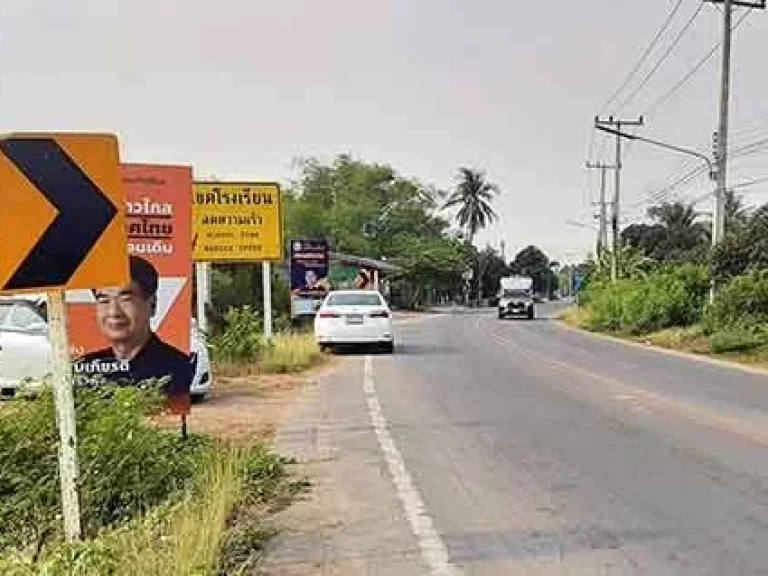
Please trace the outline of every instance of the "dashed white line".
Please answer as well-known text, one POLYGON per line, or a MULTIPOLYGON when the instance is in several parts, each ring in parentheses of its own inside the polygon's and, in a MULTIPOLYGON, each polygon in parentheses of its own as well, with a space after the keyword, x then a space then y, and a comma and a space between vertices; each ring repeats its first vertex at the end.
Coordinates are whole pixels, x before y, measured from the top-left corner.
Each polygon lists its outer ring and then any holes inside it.
POLYGON ((439 576, 458 576, 462 573, 455 565, 451 564, 446 545, 437 532, 432 519, 419 492, 406 468, 404 460, 390 432, 376 392, 372 358, 368 356, 365 361, 364 378, 364 389, 369 416, 398 495, 420 549, 422 560, 432 575, 439 576))

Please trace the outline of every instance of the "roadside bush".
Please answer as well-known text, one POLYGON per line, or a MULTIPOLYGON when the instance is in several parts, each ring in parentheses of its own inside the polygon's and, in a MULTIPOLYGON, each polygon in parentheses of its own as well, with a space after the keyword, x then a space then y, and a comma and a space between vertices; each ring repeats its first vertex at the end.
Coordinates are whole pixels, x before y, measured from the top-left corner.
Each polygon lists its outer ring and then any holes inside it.
POLYGON ((705 328, 709 334, 736 326, 758 327, 768 324, 768 271, 764 270, 736 277, 718 291, 712 305, 708 307, 705 317, 705 328))
POLYGON ((713 333, 710 338, 710 344, 711 352, 718 354, 730 352, 744 352, 756 349, 766 345, 766 334, 762 331, 753 327, 741 325, 735 325, 713 333))
MULTIPOLYGON (((193 436, 184 441, 178 433, 158 430, 147 423, 146 416, 155 413, 163 402, 157 390, 148 391, 131 388, 111 388, 107 390, 77 390, 76 396, 81 510, 84 535, 93 535, 102 527, 114 525, 139 515, 181 493, 191 482, 201 455, 207 451, 207 440, 193 436)), ((61 506, 58 478, 58 437, 52 392, 44 388, 37 398, 12 400, 0 421, 0 551, 10 548, 40 550, 47 542, 60 538, 61 506)))
POLYGON ((263 323, 261 314, 249 305, 239 307, 231 307, 224 316, 224 327, 210 338, 213 359, 222 362, 254 362, 258 359, 263 346, 263 323))
POLYGON ((591 285, 582 301, 588 312, 585 316, 586 327, 595 330, 628 332, 637 335, 677 326, 687 326, 698 322, 701 318, 709 285, 709 277, 705 268, 688 264, 662 270, 641 278, 621 280, 615 283, 605 281, 597 282, 591 285))
POLYGON ((593 330, 617 331, 621 328, 622 306, 621 294, 630 288, 632 281, 624 280, 614 284, 604 281, 595 282, 581 296, 580 301, 586 312, 582 315, 586 327, 593 330))

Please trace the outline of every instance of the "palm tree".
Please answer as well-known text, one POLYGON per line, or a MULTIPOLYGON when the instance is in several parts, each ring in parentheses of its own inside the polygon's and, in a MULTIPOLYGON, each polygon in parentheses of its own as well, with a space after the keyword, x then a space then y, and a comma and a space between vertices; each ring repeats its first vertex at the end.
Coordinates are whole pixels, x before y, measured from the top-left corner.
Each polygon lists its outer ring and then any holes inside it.
MULTIPOLYGON (((618 262, 619 266, 618 275, 621 278, 626 278, 630 279, 646 277, 652 270, 654 266, 654 260, 646 255, 639 249, 631 245, 626 245, 619 248, 618 256, 619 254, 618 262)), ((606 281, 610 278, 611 262, 611 252, 606 250, 599 257, 595 263, 597 268, 597 279, 606 281)))
POLYGON ((667 256, 688 251, 706 242, 708 235, 707 227, 697 220, 699 216, 693 204, 687 204, 680 202, 673 202, 651 207, 648 211, 648 215, 665 228, 666 234, 663 249, 667 256))
POLYGON ((473 243, 476 234, 495 220, 497 216, 490 204, 500 190, 496 185, 488 181, 483 172, 464 167, 459 169, 458 184, 444 205, 443 209, 459 207, 456 218, 460 226, 467 231, 469 243, 473 243))
POLYGON ((742 227, 748 220, 749 216, 749 212, 745 205, 743 196, 737 195, 731 189, 725 192, 725 220, 726 230, 728 231, 742 227))

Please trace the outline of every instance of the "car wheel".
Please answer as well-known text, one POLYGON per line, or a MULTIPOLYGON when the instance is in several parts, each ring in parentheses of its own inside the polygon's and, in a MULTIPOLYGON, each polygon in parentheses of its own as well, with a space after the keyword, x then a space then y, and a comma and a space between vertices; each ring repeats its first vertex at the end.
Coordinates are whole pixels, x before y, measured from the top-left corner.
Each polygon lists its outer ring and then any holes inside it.
POLYGON ((529 320, 533 320, 535 318, 535 314, 534 310, 530 310, 528 314, 528 318, 529 320))
POLYGON ((205 392, 201 393, 198 393, 190 394, 191 401, 195 403, 203 402, 204 401, 208 398, 209 394, 209 392, 205 392))

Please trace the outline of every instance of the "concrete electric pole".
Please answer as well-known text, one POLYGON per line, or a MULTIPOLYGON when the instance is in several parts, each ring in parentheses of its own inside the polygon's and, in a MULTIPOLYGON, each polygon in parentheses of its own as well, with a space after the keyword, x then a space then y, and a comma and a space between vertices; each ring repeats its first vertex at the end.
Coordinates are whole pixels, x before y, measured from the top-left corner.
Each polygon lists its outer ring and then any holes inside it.
POLYGON ((600 211, 598 216, 599 220, 599 225, 597 245, 597 252, 598 260, 604 251, 608 246, 608 219, 607 210, 606 183, 607 171, 615 168, 614 166, 602 163, 595 163, 587 162, 586 165, 588 169, 599 169, 601 173, 601 178, 600 193, 598 205, 600 211))
POLYGON ((722 240, 725 230, 725 202, 727 186, 727 167, 730 93, 731 54, 733 26, 733 7, 746 7, 752 9, 766 9, 766 0, 705 0, 714 4, 723 4, 723 30, 719 128, 716 136, 717 186, 715 194, 712 245, 716 245, 722 240))
MULTIPOLYGON (((618 277, 618 262, 620 246, 620 232, 619 228, 620 208, 621 172, 622 165, 621 156, 621 143, 622 137, 617 135, 616 140, 615 184, 612 215, 611 219, 612 223, 612 241, 611 276, 613 281, 616 281, 618 277)), ((606 120, 595 119, 595 124, 596 128, 605 127, 612 127, 620 132, 624 126, 643 126, 644 122, 642 117, 635 121, 615 119, 611 116, 606 120)))

